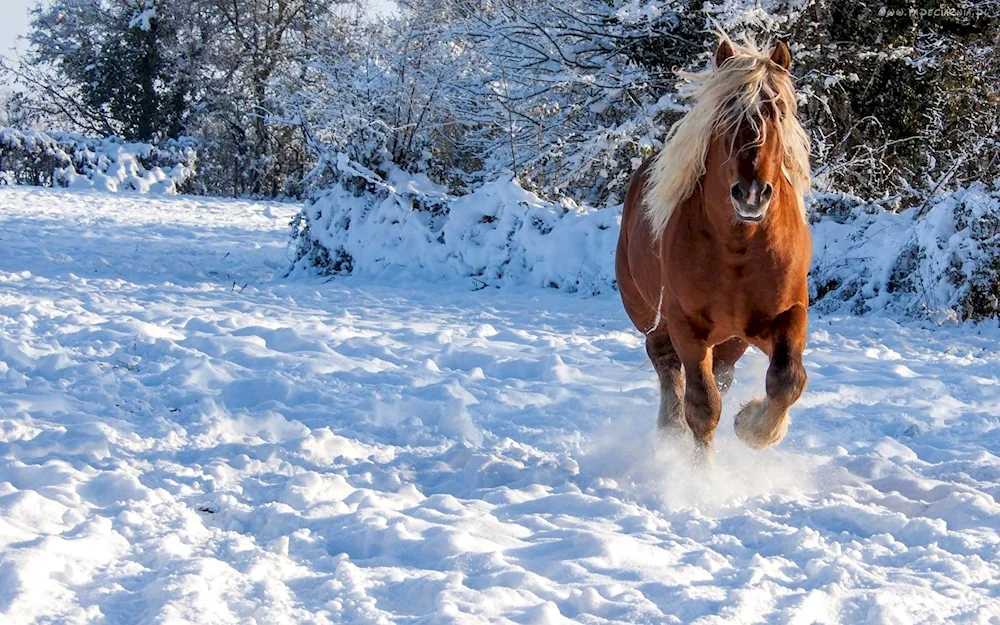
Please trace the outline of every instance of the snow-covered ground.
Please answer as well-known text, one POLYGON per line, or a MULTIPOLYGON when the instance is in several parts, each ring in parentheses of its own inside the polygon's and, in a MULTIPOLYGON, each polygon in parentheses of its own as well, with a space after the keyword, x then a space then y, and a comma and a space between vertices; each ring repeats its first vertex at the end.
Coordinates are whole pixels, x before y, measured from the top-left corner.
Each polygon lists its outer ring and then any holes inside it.
POLYGON ((283 278, 290 205, 9 188, 0 196, 0 623, 200 623, 996 623, 1000 614, 1000 332, 993 325, 934 328, 876 318, 813 318, 807 362, 811 384, 794 413, 790 437, 777 449, 756 454, 742 447, 731 431, 734 408, 763 388, 764 360, 758 353, 745 358, 726 404, 716 464, 708 473, 692 468, 653 435, 657 392, 641 343, 613 294, 593 298, 519 287, 473 291, 469 282, 424 283, 385 275, 375 284, 356 278, 283 278))

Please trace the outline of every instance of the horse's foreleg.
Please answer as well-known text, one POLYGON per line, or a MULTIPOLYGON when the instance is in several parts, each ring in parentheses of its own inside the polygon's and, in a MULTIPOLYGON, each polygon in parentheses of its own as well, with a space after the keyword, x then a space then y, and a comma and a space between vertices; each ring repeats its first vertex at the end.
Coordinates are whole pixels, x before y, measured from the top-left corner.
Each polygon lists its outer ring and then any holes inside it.
POLYGON ((683 364, 685 378, 684 417, 693 434, 697 446, 706 451, 711 448, 715 431, 721 415, 722 397, 714 379, 712 349, 702 340, 681 334, 681 338, 676 338, 674 343, 683 364))
POLYGON ((661 396, 658 418, 658 428, 665 432, 675 435, 683 434, 687 429, 684 419, 683 406, 684 384, 681 362, 666 332, 654 334, 646 337, 646 350, 658 376, 661 396))
POLYGON ((769 447, 781 441, 787 432, 789 420, 788 409, 801 395, 806 385, 807 375, 801 359, 807 337, 807 313, 804 307, 796 306, 778 316, 773 325, 770 340, 770 362, 766 379, 766 398, 753 400, 741 409, 735 419, 735 427, 738 437, 751 447, 758 449, 769 447))

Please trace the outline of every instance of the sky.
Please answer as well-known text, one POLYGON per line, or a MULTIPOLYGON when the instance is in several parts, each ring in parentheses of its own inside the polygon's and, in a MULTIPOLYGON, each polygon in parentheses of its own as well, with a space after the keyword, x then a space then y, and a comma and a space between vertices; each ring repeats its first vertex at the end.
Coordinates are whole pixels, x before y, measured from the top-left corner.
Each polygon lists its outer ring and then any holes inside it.
POLYGON ((0 0, 0 5, 3 9, 0 21, 0 54, 11 57, 11 49, 17 45, 17 37, 27 33, 29 18, 28 9, 35 4, 35 0, 0 0))

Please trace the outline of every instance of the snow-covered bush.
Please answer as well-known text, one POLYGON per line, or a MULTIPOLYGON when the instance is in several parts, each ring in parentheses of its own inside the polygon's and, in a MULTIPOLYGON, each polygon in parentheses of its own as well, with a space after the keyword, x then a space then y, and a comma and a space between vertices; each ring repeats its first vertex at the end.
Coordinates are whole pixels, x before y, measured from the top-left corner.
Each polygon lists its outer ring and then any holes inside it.
POLYGON ((45 132, 0 127, 0 171, 6 183, 81 188, 93 188, 111 191, 128 190, 140 192, 175 193, 183 189, 184 184, 194 175, 196 152, 194 145, 190 140, 170 140, 160 147, 144 143, 129 143, 115 137, 97 139, 66 132, 45 132))
POLYGON ((350 183, 335 184, 312 200, 294 222, 297 247, 295 270, 326 274, 353 273, 372 275, 385 272, 409 274, 425 279, 468 277, 476 287, 525 284, 593 294, 614 290, 614 268, 611 262, 617 240, 621 209, 583 210, 568 199, 555 204, 541 199, 508 177, 483 184, 470 194, 455 197, 423 175, 411 175, 397 169, 384 178, 341 154, 335 165, 350 183))
POLYGON ((877 204, 864 204, 845 196, 817 198, 825 206, 825 215, 813 224, 814 262, 810 277, 811 296, 819 311, 858 314, 882 312, 938 319, 978 320, 1000 316, 1000 191, 981 184, 975 184, 900 213, 889 212, 877 204))

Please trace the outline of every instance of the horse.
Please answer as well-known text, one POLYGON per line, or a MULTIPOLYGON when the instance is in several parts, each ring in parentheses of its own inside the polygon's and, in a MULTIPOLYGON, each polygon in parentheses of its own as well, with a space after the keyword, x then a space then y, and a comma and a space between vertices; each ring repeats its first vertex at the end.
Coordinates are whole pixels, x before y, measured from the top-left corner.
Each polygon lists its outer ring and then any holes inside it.
POLYGON ((751 400, 734 417, 737 437, 756 450, 780 443, 789 429, 788 409, 800 398, 808 381, 802 358, 807 338, 808 274, 812 245, 803 201, 810 184, 809 139, 797 119, 795 90, 790 73, 791 53, 785 42, 777 41, 768 55, 749 43, 744 47, 722 36, 714 53, 714 66, 692 78, 684 94, 694 97, 691 109, 668 131, 662 150, 636 168, 627 190, 616 254, 616 278, 626 313, 645 338, 646 350, 658 377, 661 398, 657 423, 660 431, 693 439, 703 458, 710 456, 725 394, 732 382, 736 363, 751 344, 769 357, 764 397, 751 400))

